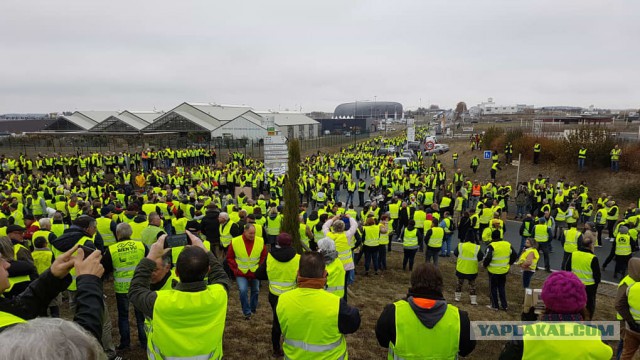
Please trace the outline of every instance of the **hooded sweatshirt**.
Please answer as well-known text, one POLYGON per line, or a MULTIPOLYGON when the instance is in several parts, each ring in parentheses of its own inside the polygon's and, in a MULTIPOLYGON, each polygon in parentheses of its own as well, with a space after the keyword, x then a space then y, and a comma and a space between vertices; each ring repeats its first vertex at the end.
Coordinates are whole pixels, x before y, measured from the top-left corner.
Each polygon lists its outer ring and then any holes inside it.
MULTIPOLYGON (((447 307, 447 303, 440 292, 435 292, 415 293, 409 293, 406 300, 417 317, 424 326, 429 329, 433 329, 445 314, 447 307)), ((394 304, 390 304, 385 307, 376 324, 376 335, 379 345, 387 349, 390 343, 396 343, 396 317, 394 304)), ((465 356, 471 353, 475 347, 475 340, 471 340, 470 335, 470 322, 467 312, 459 310, 460 319, 459 356, 465 356)))

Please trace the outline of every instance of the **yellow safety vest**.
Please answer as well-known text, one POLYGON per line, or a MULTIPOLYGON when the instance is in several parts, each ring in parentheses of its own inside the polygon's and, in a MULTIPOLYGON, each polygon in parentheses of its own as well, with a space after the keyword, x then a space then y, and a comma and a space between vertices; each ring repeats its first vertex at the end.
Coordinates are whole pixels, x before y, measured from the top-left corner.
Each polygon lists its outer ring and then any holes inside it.
POLYGON ((130 285, 135 269, 138 264, 145 256, 145 247, 141 242, 133 240, 124 240, 108 247, 112 260, 114 271, 114 288, 116 293, 128 293, 130 285))
POLYGON ((404 231, 403 248, 409 250, 414 249, 418 249, 419 245, 418 244, 418 230, 419 229, 415 228, 412 230, 405 229, 404 231))
MULTIPOLYGON (((618 286, 619 289, 623 284, 627 285, 628 288, 632 286, 635 282, 635 280, 628 275, 621 280, 618 286)), ((623 320, 622 316, 618 313, 616 311, 616 319, 619 320, 623 320)))
POLYGON ((248 254, 241 234, 240 236, 233 238, 232 243, 233 250, 235 254, 235 259, 239 269, 244 275, 250 271, 255 272, 259 266, 260 258, 261 253, 264 247, 264 242, 263 238, 255 237, 251 254, 248 254))
POLYGON ((480 246, 471 242, 458 243, 458 256, 456 265, 456 269, 459 273, 470 275, 478 273, 478 261, 477 257, 480 250, 480 246))
POLYGON ((349 264, 353 264, 353 258, 352 254, 351 247, 348 242, 346 235, 344 232, 338 234, 330 232, 326 235, 330 238, 334 240, 337 253, 338 251, 338 257, 341 261, 346 269, 349 264))
POLYGON ((96 219, 97 225, 97 229, 101 236, 103 240, 105 246, 107 247, 116 243, 116 240, 115 236, 111 230, 112 219, 110 219, 105 217, 101 217, 96 219))
POLYGON ((511 246, 509 242, 503 240, 497 241, 490 243, 494 250, 493 252, 492 259, 488 267, 488 271, 493 274, 504 274, 508 272, 510 264, 509 263, 511 251, 511 246))
MULTIPOLYGON (((131 226, 132 230, 131 240, 140 241, 141 243, 142 239, 142 233, 144 229, 148 227, 148 223, 147 221, 141 222, 135 222, 135 221, 128 224, 131 226)), ((185 223, 185 227, 186 229, 186 225, 185 223)))
POLYGON ((365 234, 364 244, 365 246, 376 247, 379 245, 380 231, 380 230, 379 226, 375 225, 372 225, 368 226, 363 226, 363 227, 365 234))
POLYGON ((442 247, 442 242, 444 238, 444 229, 438 226, 431 228, 432 233, 428 242, 428 247, 438 248, 442 247))
POLYGON ((584 285, 591 285, 595 284, 592 271, 591 266, 592 261, 595 255, 587 252, 580 251, 576 251, 572 253, 571 267, 571 271, 581 280, 584 285))
POLYGON ((580 235, 576 228, 571 228, 564 231, 565 242, 563 247, 565 252, 572 253, 578 250, 578 239, 580 235))
POLYGON ((328 273, 327 278, 327 282, 325 290, 336 295, 340 297, 344 297, 345 281, 345 273, 344 267, 342 263, 339 259, 335 259, 330 263, 326 265, 326 269, 328 273))
POLYGON ((233 237, 230 232, 232 226, 232 222, 229 220, 225 223, 220 225, 220 230, 219 228, 220 236, 220 240, 223 247, 228 247, 231 242, 233 237))
POLYGON ((163 290, 157 291, 157 296, 153 309, 152 328, 148 337, 148 355, 150 359, 221 359, 223 355, 222 337, 224 333, 228 295, 222 284, 208 285, 206 290, 195 292, 184 292, 176 290, 163 290))
POLYGON ((443 316, 432 329, 424 326, 407 301, 401 300, 394 303, 395 311, 395 324, 396 336, 395 343, 389 342, 388 360, 403 359, 457 359, 457 355, 459 350, 460 328, 460 317, 458 308, 449 304, 443 316))
POLYGON ((276 310, 284 339, 283 347, 285 358, 292 359, 348 359, 346 340, 343 334, 338 330, 338 316, 340 304, 340 297, 320 289, 302 288, 297 288, 280 296, 276 310))
POLYGON ((269 281, 269 289, 272 294, 279 296, 288 291, 295 289, 296 287, 297 274, 299 266, 300 255, 296 254, 289 262, 281 262, 277 260, 269 253, 267 256, 267 263, 266 268, 269 281))
POLYGON ((276 219, 272 219, 268 216, 266 220, 267 228, 267 234, 270 235, 275 236, 279 235, 281 226, 282 219, 283 218, 279 215, 274 218, 276 219))
POLYGON ((541 243, 548 242, 549 240, 548 231, 548 227, 544 224, 536 224, 534 227, 534 237, 536 241, 536 242, 541 243))
POLYGON ((630 244, 631 237, 627 234, 618 234, 616 237, 616 244, 615 255, 626 256, 624 255, 629 255, 632 253, 631 248, 631 242, 630 244))
POLYGON ((41 274, 45 271, 50 267, 52 263, 53 253, 50 249, 36 249, 32 252, 32 256, 34 260, 34 264, 39 274, 41 274))
POLYGON ((537 267, 537 264, 539 260, 539 253, 537 249, 533 248, 528 248, 524 250, 520 256, 519 261, 520 264, 525 262, 530 253, 534 253, 534 258, 531 265, 530 266, 530 271, 535 271, 537 267))
POLYGON ((530 334, 537 334, 537 329, 542 328, 549 329, 550 326, 564 326, 565 329, 573 329, 579 324, 573 323, 547 323, 539 322, 535 324, 526 326, 522 329, 523 339, 523 352, 522 359, 564 359, 568 358, 577 359, 610 359, 613 354, 611 347, 602 342, 600 330, 594 329, 595 335, 584 335, 589 339, 559 341, 554 339, 556 335, 546 334, 542 339, 530 334))
MULTIPOLYGON (((74 268, 70 270, 70 274, 72 275, 72 281, 68 288, 66 289, 73 291, 77 290, 76 281, 76 277, 77 277, 76 273, 75 268, 74 268)), ((93 239, 87 236, 83 236, 82 238, 78 240, 77 245, 84 245, 89 241, 93 241, 93 239)), ((57 248, 53 247, 52 250, 55 256, 57 257, 63 254, 63 252, 59 251, 57 248)), ((76 251, 73 255, 75 256, 77 253, 76 251)))
POLYGON ((20 323, 24 323, 27 322, 23 319, 12 314, 1 311, 0 312, 0 328, 2 328, 20 323))

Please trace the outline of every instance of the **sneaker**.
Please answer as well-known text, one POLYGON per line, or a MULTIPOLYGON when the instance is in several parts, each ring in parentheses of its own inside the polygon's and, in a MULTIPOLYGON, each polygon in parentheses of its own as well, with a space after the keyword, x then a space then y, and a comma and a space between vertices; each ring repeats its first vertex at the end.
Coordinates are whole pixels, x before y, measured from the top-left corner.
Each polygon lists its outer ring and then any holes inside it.
POLYGON ((613 242, 616 240, 613 238, 609 238, 609 242, 613 242))
POLYGON ((248 315, 244 315, 244 320, 248 320, 247 321, 251 319, 251 314, 246 314, 248 315))
POLYGON ((596 248, 602 248, 602 245, 595 245, 596 248))
POLYGON ((496 307, 492 307, 492 305, 486 305, 487 308, 492 310, 496 311, 500 310, 496 307))

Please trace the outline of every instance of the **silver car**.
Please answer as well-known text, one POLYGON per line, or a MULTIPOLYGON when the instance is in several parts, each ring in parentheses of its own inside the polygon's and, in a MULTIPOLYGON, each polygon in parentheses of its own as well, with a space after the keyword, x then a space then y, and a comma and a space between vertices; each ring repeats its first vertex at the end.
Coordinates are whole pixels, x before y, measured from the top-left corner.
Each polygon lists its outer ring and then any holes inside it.
POLYGON ((426 150, 425 148, 424 154, 426 155, 439 154, 437 155, 443 154, 449 151, 449 145, 445 144, 443 144, 437 143, 439 144, 435 144, 434 148, 430 150, 426 150))

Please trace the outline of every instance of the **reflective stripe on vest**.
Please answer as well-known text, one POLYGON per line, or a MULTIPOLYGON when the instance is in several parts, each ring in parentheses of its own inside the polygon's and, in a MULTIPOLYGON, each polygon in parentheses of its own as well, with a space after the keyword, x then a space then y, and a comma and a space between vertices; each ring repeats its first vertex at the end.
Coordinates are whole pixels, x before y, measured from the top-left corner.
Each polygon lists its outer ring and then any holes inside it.
POLYGON ((536 241, 536 242, 540 243, 541 242, 547 242, 549 241, 548 228, 545 224, 536 224, 534 227, 534 237, 536 241))
POLYGON ((220 225, 221 226, 220 231, 220 240, 223 247, 228 247, 231 242, 233 238, 233 237, 230 232, 231 226, 231 220, 226 220, 228 221, 224 224, 220 225))
POLYGON ((458 244, 458 252, 459 254, 456 263, 456 270, 463 274, 478 274, 478 261, 477 256, 480 250, 480 246, 476 244, 468 242, 458 244))
POLYGON ((112 245, 108 249, 111 255, 114 271, 114 289, 116 293, 128 293, 133 274, 136 267, 140 261, 145 255, 145 246, 140 242, 132 240, 125 240, 112 245))
POLYGON ((335 259, 330 263, 326 265, 326 269, 328 273, 327 278, 326 291, 330 292, 340 297, 344 297, 345 279, 345 271, 342 263, 339 259, 335 259))
POLYGON ((578 250, 578 239, 580 235, 576 228, 571 228, 564 231, 565 242, 563 247, 566 252, 572 253, 578 250))
POLYGON ((595 255, 587 252, 580 251, 576 251, 572 253, 571 267, 571 271, 581 280, 584 285, 591 285, 595 284, 592 271, 591 266, 592 261, 595 255))
POLYGON ((333 239, 335 243, 336 247, 336 251, 338 252, 338 257, 342 262, 345 269, 349 264, 353 264, 353 258, 352 254, 351 247, 348 242, 346 235, 344 232, 336 234, 337 233, 328 232, 327 236, 333 239))
POLYGON ((233 250, 235 254, 235 258, 238 268, 242 273, 255 272, 259 266, 260 256, 264 247, 264 242, 263 238, 255 236, 251 254, 248 254, 242 235, 239 236, 232 239, 232 244, 233 250))
POLYGON ((404 234, 403 245, 404 249, 418 249, 418 244, 417 227, 412 230, 405 229, 404 234))
POLYGON ((631 253, 631 248, 630 241, 631 237, 627 234, 618 234, 616 238, 616 245, 615 254, 623 256, 632 254, 631 253))
POLYGON ((442 242, 444 238, 444 229, 438 226, 437 226, 430 229, 432 232, 430 238, 428 242, 428 246, 436 248, 438 248, 442 247, 442 242))
POLYGON ((380 230, 379 226, 375 225, 371 225, 367 226, 363 226, 363 227, 365 234, 364 245, 367 246, 374 247, 379 245, 380 231, 380 230))
POLYGON ((284 262, 277 261, 271 254, 268 253, 266 263, 267 274, 269 281, 269 289, 273 295, 280 295, 288 291, 292 290, 296 287, 297 273, 298 272, 300 255, 296 254, 290 261, 284 262))
POLYGON ((509 242, 502 240, 500 241, 492 242, 491 245, 494 249, 491 262, 488 267, 488 272, 495 274, 506 274, 509 270, 509 263, 511 251, 511 246, 509 242))

